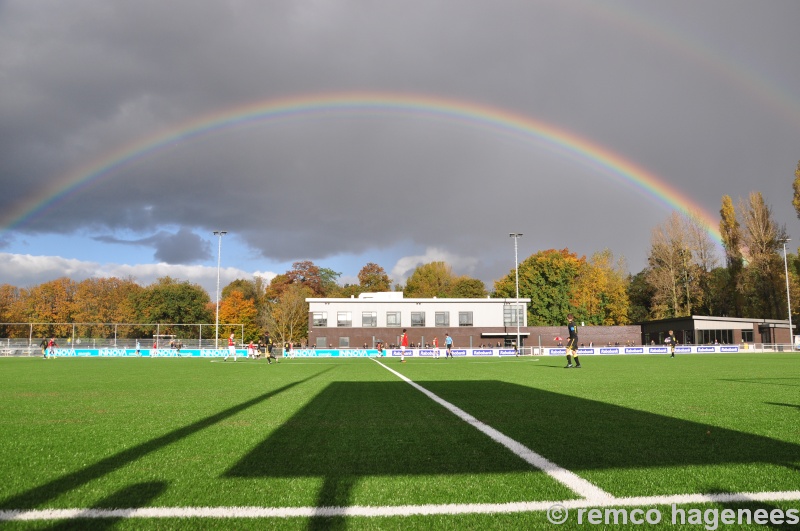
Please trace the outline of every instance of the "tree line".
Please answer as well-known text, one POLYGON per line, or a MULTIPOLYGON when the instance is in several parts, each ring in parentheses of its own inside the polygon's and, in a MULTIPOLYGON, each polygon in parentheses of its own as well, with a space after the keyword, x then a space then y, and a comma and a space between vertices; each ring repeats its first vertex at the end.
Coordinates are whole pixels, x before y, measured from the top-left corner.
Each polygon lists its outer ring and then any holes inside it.
MULTIPOLYGON (((635 274, 628 273, 624 258, 617 258, 607 249, 588 258, 563 249, 541 250, 518 263, 519 297, 530 299, 528 321, 531 326, 562 325, 570 312, 587 325, 622 325, 657 319, 694 315, 787 319, 785 268, 788 272, 791 300, 800 301, 800 261, 795 254, 782 255, 788 232, 778 224, 761 194, 755 191, 735 205, 731 196, 722 196, 719 226, 724 257, 717 256, 716 245, 696 215, 674 212, 652 231, 646 268, 635 274)), ((170 333, 170 325, 209 323, 216 319, 216 304, 201 286, 164 276, 149 286, 141 286, 132 278, 93 278, 77 282, 64 277, 29 288, 0 284, 0 337, 27 337, 31 330, 8 323, 50 323, 37 326, 34 335, 68 337, 74 332, 80 337, 110 337, 121 332, 112 326, 87 323, 127 323, 121 337, 148 337, 156 332, 151 323, 164 323, 160 333, 170 333)), ((402 291, 407 298, 455 298, 516 297, 516 270, 495 281, 490 291, 480 279, 456 275, 445 261, 419 265, 403 285, 393 283, 382 266, 368 262, 358 273, 358 283, 339 284, 340 273, 307 261, 297 261, 290 270, 267 281, 260 277, 235 280, 222 289, 219 305, 220 336, 244 329, 244 340, 258 340, 266 331, 280 341, 304 342, 308 331, 308 298, 354 297, 364 292, 402 291)), ((793 182, 793 204, 800 219, 800 161, 793 182)), ((202 337, 212 338, 215 330, 207 328, 202 337)))

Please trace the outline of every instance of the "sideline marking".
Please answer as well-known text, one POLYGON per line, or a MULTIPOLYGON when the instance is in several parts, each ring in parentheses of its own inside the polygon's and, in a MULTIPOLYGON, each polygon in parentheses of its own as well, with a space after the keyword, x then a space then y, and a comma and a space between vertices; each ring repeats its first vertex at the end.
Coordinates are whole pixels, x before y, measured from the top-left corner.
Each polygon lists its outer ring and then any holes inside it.
POLYGON ((580 500, 517 502, 494 504, 461 504, 329 507, 156 507, 117 509, 59 509, 37 510, 12 510, 0 511, 0 521, 28 521, 84 518, 88 519, 109 518, 277 518, 304 517, 381 517, 429 515, 507 514, 525 512, 542 512, 557 504, 569 509, 600 507, 624 507, 746 502, 799 501, 800 491, 779 491, 774 492, 670 495, 646 497, 617 498, 601 500, 580 500))
POLYGON ((613 496, 576 474, 554 463, 515 440, 486 424, 454 405, 377 360, 373 360, 377 363, 442 406, 498 443, 510 450, 516 455, 534 467, 541 470, 560 483, 587 500, 599 501, 613 499, 613 496))

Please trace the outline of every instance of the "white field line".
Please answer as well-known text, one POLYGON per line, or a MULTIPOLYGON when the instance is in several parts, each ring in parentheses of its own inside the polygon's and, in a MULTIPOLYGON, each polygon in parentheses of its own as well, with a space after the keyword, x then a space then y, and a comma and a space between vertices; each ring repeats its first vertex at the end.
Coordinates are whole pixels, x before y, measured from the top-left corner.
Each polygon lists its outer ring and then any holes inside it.
POLYGON ((21 521, 111 518, 244 518, 339 517, 396 517, 424 515, 508 514, 526 512, 543 512, 554 506, 560 506, 565 509, 658 506, 717 503, 800 501, 800 491, 777 492, 706 494, 693 494, 604 499, 600 500, 575 500, 501 503, 497 504, 461 504, 333 507, 159 507, 116 509, 65 509, 0 511, 0 521, 21 521))
POLYGON ((552 462, 530 449, 477 419, 454 405, 450 403, 379 361, 374 361, 442 406, 498 443, 506 447, 516 455, 534 467, 541 470, 585 499, 596 500, 613 499, 612 495, 572 472, 552 462))

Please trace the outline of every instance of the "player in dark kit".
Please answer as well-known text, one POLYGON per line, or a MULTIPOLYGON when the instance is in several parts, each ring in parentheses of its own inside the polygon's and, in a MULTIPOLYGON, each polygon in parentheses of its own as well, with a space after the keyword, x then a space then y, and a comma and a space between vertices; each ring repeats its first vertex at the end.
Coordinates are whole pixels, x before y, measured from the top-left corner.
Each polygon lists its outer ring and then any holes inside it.
POLYGON ((573 368, 572 362, 574 357, 575 364, 575 368, 581 368, 581 366, 578 355, 578 339, 577 326, 574 321, 574 317, 571 313, 567 315, 568 321, 568 331, 569 335, 566 347, 566 356, 568 364, 565 368, 573 368))
POLYGON ((668 335, 665 339, 665 343, 670 347, 671 355, 670 357, 673 358, 675 357, 675 348, 677 344, 677 340, 674 334, 673 330, 670 330, 668 335))

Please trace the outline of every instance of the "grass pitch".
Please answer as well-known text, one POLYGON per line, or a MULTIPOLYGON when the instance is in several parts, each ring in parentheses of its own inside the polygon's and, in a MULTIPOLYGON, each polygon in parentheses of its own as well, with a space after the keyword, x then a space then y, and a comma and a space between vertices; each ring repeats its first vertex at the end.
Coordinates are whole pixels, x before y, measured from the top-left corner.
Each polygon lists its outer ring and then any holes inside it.
MULTIPOLYGON (((503 510, 523 502, 579 502, 581 498, 569 486, 532 466, 389 371, 387 366, 483 423, 617 498, 648 497, 650 508, 680 495, 800 491, 800 354, 739 354, 723 355, 645 356, 582 356, 583 369, 563 370, 564 358, 412 359, 401 365, 397 359, 294 359, 268 365, 264 360, 231 362, 205 359, 0 359, 0 477, 0 510, 6 517, 49 509, 222 508, 275 508, 274 513, 237 518, 235 512, 204 516, 196 514, 130 518, 130 512, 103 518, 38 519, 0 523, 22 529, 85 528, 109 529, 242 528, 468 529, 551 528, 544 510, 503 510), (311 517, 302 510, 327 507, 395 508, 433 506, 431 514, 311 517), (449 514, 449 506, 461 508, 461 514, 449 514), (493 503, 499 510, 480 515, 493 503), (471 513, 471 505, 485 508, 471 513)), ((689 507, 800 508, 799 499, 789 501, 683 505, 689 507)))

